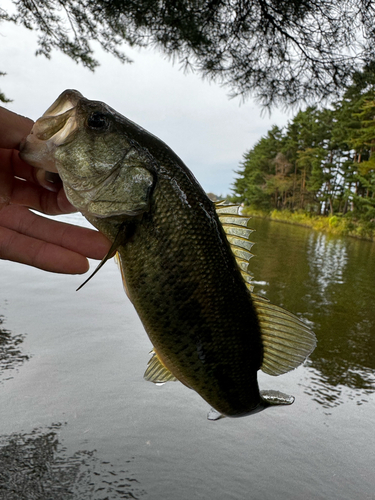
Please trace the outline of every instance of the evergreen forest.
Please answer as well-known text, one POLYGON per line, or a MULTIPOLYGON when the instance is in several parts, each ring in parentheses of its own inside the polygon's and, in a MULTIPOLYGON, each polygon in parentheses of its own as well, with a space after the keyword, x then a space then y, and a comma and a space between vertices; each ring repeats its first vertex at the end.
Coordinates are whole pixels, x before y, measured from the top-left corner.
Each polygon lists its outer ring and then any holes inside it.
POLYGON ((268 213, 274 210, 328 216, 333 224, 339 217, 367 224, 369 231, 375 224, 375 71, 369 71, 355 75, 352 85, 346 89, 342 99, 326 107, 311 106, 304 110, 298 112, 284 129, 274 126, 245 154, 232 189, 234 193, 230 200, 242 203, 252 209, 268 213))

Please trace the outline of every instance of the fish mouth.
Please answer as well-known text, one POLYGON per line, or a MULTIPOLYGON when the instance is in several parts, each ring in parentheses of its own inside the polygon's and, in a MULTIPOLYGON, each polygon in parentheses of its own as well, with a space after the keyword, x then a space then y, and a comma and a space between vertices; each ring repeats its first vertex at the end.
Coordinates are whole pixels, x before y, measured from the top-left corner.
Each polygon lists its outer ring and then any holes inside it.
POLYGON ((75 90, 65 90, 35 123, 31 133, 34 133, 39 140, 51 140, 58 145, 63 143, 70 134, 77 126, 75 117, 76 113, 76 107, 80 99, 84 99, 81 93, 75 90))
POLYGON ((54 153, 57 147, 70 141, 73 136, 73 132, 78 128, 77 111, 77 104, 83 97, 81 93, 75 90, 65 90, 34 124, 30 133, 21 144, 20 151, 20 157, 32 166, 54 173, 59 173, 55 165, 54 153))

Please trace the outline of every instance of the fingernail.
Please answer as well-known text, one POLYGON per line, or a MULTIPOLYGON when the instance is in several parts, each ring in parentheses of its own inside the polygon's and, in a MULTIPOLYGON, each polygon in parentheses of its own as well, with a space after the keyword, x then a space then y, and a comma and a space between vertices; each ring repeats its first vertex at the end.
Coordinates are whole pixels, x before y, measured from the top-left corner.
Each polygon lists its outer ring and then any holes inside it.
POLYGON ((53 184, 55 184, 61 182, 61 180, 59 174, 52 172, 46 171, 45 174, 45 180, 53 184))

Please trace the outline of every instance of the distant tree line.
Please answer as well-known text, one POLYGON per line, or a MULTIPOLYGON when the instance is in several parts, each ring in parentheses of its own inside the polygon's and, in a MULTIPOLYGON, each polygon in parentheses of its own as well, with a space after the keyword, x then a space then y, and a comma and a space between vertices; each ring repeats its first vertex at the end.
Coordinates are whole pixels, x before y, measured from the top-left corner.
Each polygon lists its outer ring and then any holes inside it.
POLYGON ((277 209, 302 210, 322 215, 345 214, 354 214, 366 220, 375 219, 375 71, 357 73, 352 85, 348 87, 342 99, 326 108, 310 107, 303 111, 299 111, 284 129, 274 126, 256 144, 252 149, 246 152, 233 187, 234 194, 231 198, 258 209, 267 210, 277 209))

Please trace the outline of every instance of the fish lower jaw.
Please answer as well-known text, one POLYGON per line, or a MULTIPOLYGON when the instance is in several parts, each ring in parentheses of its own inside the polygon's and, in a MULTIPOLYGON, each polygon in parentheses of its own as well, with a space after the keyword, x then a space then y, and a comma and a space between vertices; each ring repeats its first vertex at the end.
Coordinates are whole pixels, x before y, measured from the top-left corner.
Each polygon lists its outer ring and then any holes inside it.
POLYGON ((54 156, 54 153, 56 146, 40 139, 35 134, 30 134, 22 143, 20 149, 20 158, 32 166, 38 168, 54 173, 58 173, 54 156))

